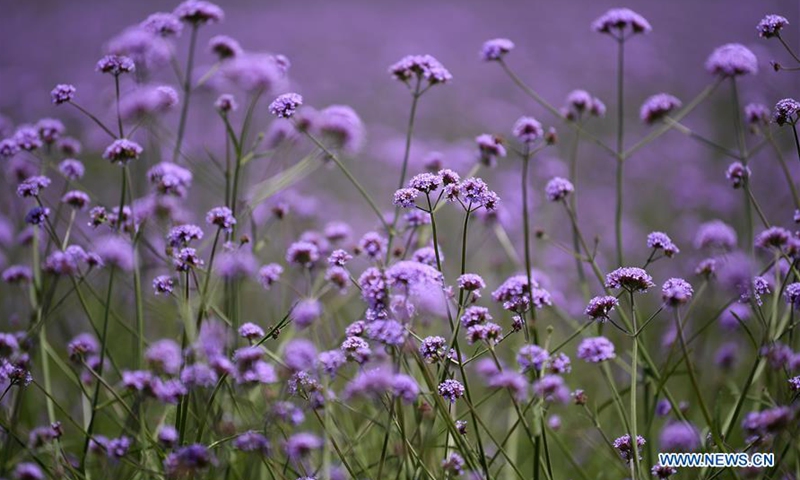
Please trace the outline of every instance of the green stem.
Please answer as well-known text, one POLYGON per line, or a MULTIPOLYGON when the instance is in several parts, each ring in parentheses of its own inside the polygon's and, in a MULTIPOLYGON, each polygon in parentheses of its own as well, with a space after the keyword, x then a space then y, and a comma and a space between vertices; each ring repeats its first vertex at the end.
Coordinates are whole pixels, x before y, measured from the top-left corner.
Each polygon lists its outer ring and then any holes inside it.
POLYGON ((618 266, 624 265, 623 249, 622 226, 623 200, 623 181, 624 181, 622 156, 624 151, 624 39, 618 39, 617 72, 617 131, 616 152, 617 156, 616 175, 616 199, 615 222, 616 253, 618 266))
MULTIPOLYGON (((638 451, 637 408, 637 402, 638 396, 637 392, 638 370, 638 350, 639 344, 638 335, 634 335, 632 349, 631 378, 630 401, 631 410, 630 414, 631 428, 631 444, 633 459, 631 463, 631 468, 632 480, 636 480, 636 473, 641 470, 638 451)), ((630 292, 631 312, 631 319, 634 332, 638 331, 637 324, 633 290, 630 292)))
POLYGON ((183 85, 183 100, 181 112, 173 155, 172 161, 175 162, 178 160, 184 135, 187 120, 192 89, 192 78, 196 44, 197 40, 198 28, 198 24, 192 24, 187 63, 187 68, 185 74, 183 85))

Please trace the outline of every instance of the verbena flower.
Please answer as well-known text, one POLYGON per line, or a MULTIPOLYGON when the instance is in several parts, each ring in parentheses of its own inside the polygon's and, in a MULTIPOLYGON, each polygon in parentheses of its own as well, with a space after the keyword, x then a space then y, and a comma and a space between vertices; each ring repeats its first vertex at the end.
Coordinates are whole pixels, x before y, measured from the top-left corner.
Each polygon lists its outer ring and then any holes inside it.
POLYGON ((766 249, 775 248, 779 250, 783 247, 787 245, 792 236, 791 232, 781 227, 773 226, 763 231, 756 236, 754 242, 755 246, 766 249))
POLYGON ((358 152, 364 143, 365 129, 362 120, 358 115, 351 107, 344 105, 332 105, 322 110, 317 114, 314 125, 330 148, 352 154, 358 152))
POLYGON ((726 171, 726 177, 730 182, 733 188, 736 189, 743 187, 746 181, 751 177, 751 169, 738 161, 731 164, 726 171))
POLYGON ((569 403, 570 397, 570 391, 563 379, 560 375, 547 374, 542 377, 533 383, 533 390, 535 395, 547 402, 565 404, 569 403))
POLYGON ((647 235, 647 247, 656 250, 662 250, 667 257, 671 257, 680 252, 680 250, 666 233, 658 231, 654 231, 647 235))
POLYGON ((457 399, 461 398, 465 393, 465 388, 459 381, 452 379, 448 379, 438 385, 437 390, 440 395, 451 403, 455 403, 457 399))
POLYGON ((634 454, 639 459, 641 459, 641 451, 646 441, 641 435, 637 435, 635 449, 632 444, 632 440, 630 434, 626 434, 614 440, 613 445, 620 455, 628 464, 634 459, 634 454))
POLYGON ((388 242, 383 236, 376 232, 366 232, 358 242, 358 249, 372 259, 377 259, 383 257, 386 252, 388 242))
POLYGON ((173 13, 183 22, 199 25, 211 24, 221 22, 224 18, 224 12, 220 7, 210 2, 199 0, 186 0, 175 8, 173 13))
POLYGON ((706 68, 710 73, 724 77, 732 77, 750 74, 756 74, 758 70, 758 64, 756 56, 751 51, 741 44, 733 43, 729 43, 715 49, 706 61, 706 68))
POLYGON ((550 357, 549 352, 538 345, 523 345, 519 350, 516 356, 516 360, 519 365, 522 372, 532 372, 536 373, 543 370, 550 357))
POLYGON ((651 469, 651 474, 655 477, 659 479, 667 479, 673 475, 674 475, 678 472, 675 468, 662 465, 660 463, 655 465, 651 469))
POLYGON ((448 70, 436 59, 430 55, 409 55, 389 67, 389 72, 395 79, 408 84, 413 79, 426 82, 429 86, 446 83, 452 80, 452 76, 448 70))
POLYGON ((548 200, 552 202, 557 202, 565 200, 570 194, 574 192, 574 187, 570 181, 561 177, 555 177, 546 184, 545 191, 548 200))
POLYGON ((135 65, 133 60, 129 57, 122 55, 115 55, 106 55, 97 62, 96 66, 96 70, 101 73, 107 73, 114 76, 118 76, 124 73, 131 73, 135 71, 135 65))
POLYGON ((606 321, 610 313, 615 307, 619 305, 619 302, 617 298, 613 296, 598 296, 592 298, 589 302, 584 312, 587 315, 593 319, 602 322, 606 321))
POLYGON ((290 459, 294 461, 298 461, 306 457, 314 451, 323 447, 323 441, 314 434, 303 432, 290 436, 284 445, 285 452, 290 459))
POLYGON ((398 190, 394 193, 393 200, 393 205, 403 208, 411 208, 415 207, 416 203, 416 199, 419 194, 418 190, 411 188, 403 188, 398 190))
POLYGON ((655 285, 652 281, 652 277, 643 269, 636 267, 621 267, 606 275, 606 279, 605 284, 606 288, 622 288, 631 292, 638 292, 643 293, 655 285))
POLYGON ((662 285, 662 298, 666 304, 674 307, 688 303, 691 299, 693 294, 693 288, 688 282, 680 278, 670 278, 662 285))
POLYGON ((672 95, 664 93, 659 93, 646 99, 642 105, 640 111, 640 119, 646 124, 650 125, 660 120, 669 115, 672 111, 681 107, 682 103, 679 99, 672 95))
POLYGON ((785 17, 774 14, 769 14, 760 20, 756 27, 759 37, 768 38, 779 36, 781 30, 784 26, 789 25, 789 21, 785 17))
POLYGON ((597 363, 614 358, 616 356, 613 343, 605 337, 590 337, 582 340, 577 349, 577 357, 590 363, 597 363))
POLYGON ((420 353, 425 361, 431 363, 437 363, 446 359, 449 353, 449 347, 444 338, 439 336, 429 336, 422 341, 419 349, 420 353))
POLYGON ((729 251, 735 248, 737 243, 737 236, 735 230, 730 226, 720 220, 712 220, 701 225, 698 229, 695 239, 695 244, 696 248, 711 248, 725 251, 729 251))
POLYGON ((257 275, 259 283, 265 290, 269 290, 271 286, 279 280, 281 275, 283 272, 283 267, 277 264, 273 263, 262 266, 259 270, 257 275))
POLYGON ((785 98, 778 101, 775 106, 773 116, 774 121, 779 125, 782 126, 786 124, 795 125, 800 117, 800 102, 799 102, 792 98, 785 98))
POLYGON ((227 207, 221 206, 219 207, 215 207, 208 211, 206 215, 206 223, 219 227, 222 230, 230 233, 237 222, 233 215, 232 211, 227 207))
POLYGON ((72 180, 79 180, 84 176, 85 170, 83 163, 77 160, 68 158, 64 160, 59 163, 59 170, 67 179, 72 180))
POLYGON ((296 93, 287 93, 279 96, 270 104, 269 109, 271 113, 279 118, 289 118, 293 116, 298 108, 303 104, 303 97, 296 93))
POLYGON ((217 463, 216 459, 211 451, 206 447, 200 444, 194 444, 182 447, 167 455, 163 463, 165 472, 170 476, 175 477, 191 477, 199 475, 217 463))
POLYGON ((525 144, 532 144, 544 136, 544 130, 540 122, 532 117, 523 116, 518 119, 513 126, 512 133, 517 140, 525 144))
POLYGON ((215 108, 222 113, 227 113, 238 109, 238 105, 233 95, 229 94, 221 94, 217 99, 214 104, 215 108))
POLYGON ((463 458, 459 454, 455 452, 451 452, 446 458, 442 460, 441 465, 442 469, 448 477, 454 477, 459 476, 463 474, 465 462, 463 458))
POLYGON ((103 154, 103 158, 113 163, 116 163, 124 166, 131 160, 138 159, 144 149, 137 143, 127 139, 118 139, 106 148, 103 154))
POLYGON ((512 41, 506 38, 494 38, 496 39, 487 40, 483 45, 480 54, 481 59, 485 61, 497 61, 502 59, 507 54, 514 49, 515 45, 512 41))
POLYGON ((609 10, 594 21, 591 26, 592 30, 597 32, 611 35, 617 38, 624 39, 634 34, 639 34, 648 33, 653 29, 648 21, 641 15, 627 8, 615 8, 609 10))
POLYGON ((489 134, 481 134, 475 138, 479 152, 479 158, 481 163, 487 166, 493 166, 498 158, 506 157, 507 153, 506 149, 501 138, 497 136, 489 134))
POLYGON ((241 434, 234 439, 233 444, 234 448, 243 452, 254 452, 263 454, 267 454, 270 449, 270 444, 268 439, 263 434, 253 431, 248 431, 241 434))
POLYGON ((180 36, 183 26, 177 16, 172 13, 160 12, 149 15, 139 26, 144 30, 156 35, 167 38, 180 36))
POLYGON ((541 288, 536 280, 531 279, 531 286, 528 285, 528 280, 526 275, 516 275, 509 278, 492 293, 492 297, 494 301, 502 303, 504 309, 518 313, 524 312, 531 308, 542 308, 553 304, 550 293, 546 290, 541 288))
POLYGON ((792 308, 800 310, 800 282, 795 282, 790 284, 786 285, 784 292, 784 296, 787 304, 791 306, 792 308))
POLYGON ((218 35, 211 38, 208 43, 209 49, 220 60, 224 60, 236 57, 242 54, 243 51, 237 40, 225 35, 218 35))
POLYGON ((76 89, 73 85, 67 84, 58 84, 52 89, 51 94, 51 99, 53 104, 60 105, 69 102, 74 99, 76 93, 76 89))
POLYGON ((659 437, 660 451, 669 452, 691 452, 700 448, 700 434, 696 427, 689 422, 679 421, 675 421, 665 425, 661 432, 659 437))
POLYGON ((560 112, 565 119, 569 121, 575 121, 580 119, 587 115, 598 117, 605 117, 606 109, 605 104, 598 98, 592 96, 588 91, 578 89, 569 93, 566 99, 566 106, 562 108, 560 112))
POLYGON ((47 176, 34 176, 28 178, 17 186, 17 195, 22 198, 29 197, 35 197, 39 196, 40 191, 43 190, 50 185, 51 181, 47 176))
POLYGON ((744 114, 745 120, 749 125, 754 126, 758 125, 765 126, 769 124, 771 117, 771 111, 766 105, 758 103, 749 103, 744 108, 744 114))

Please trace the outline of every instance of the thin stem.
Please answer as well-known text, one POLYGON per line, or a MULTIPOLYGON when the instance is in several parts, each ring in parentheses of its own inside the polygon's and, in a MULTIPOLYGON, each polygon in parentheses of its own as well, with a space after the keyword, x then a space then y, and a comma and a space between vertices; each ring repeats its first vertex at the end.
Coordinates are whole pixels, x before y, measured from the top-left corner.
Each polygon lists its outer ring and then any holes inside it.
POLYGON ((774 36, 776 36, 787 51, 792 57, 796 62, 800 63, 800 57, 797 56, 794 52, 784 40, 780 34, 781 33, 778 33, 774 36))
POLYGON ((800 196, 799 196, 786 161, 781 150, 778 146, 770 130, 767 128, 765 133, 768 143, 772 146, 791 193, 796 209, 800 209, 800 196))
POLYGON ((800 161, 800 139, 798 136, 797 124, 793 122, 792 127, 793 136, 795 141, 796 150, 798 154, 798 158, 800 161))
POLYGON ((623 169, 624 122, 624 39, 620 38, 618 40, 617 71, 617 126, 616 149, 617 158, 616 173, 616 198, 615 221, 616 254, 618 267, 624 265, 622 230, 623 196, 623 182, 624 180, 623 169))
POLYGON ((523 159, 523 163, 521 179, 523 228, 524 238, 524 247, 526 274, 528 289, 530 317, 530 325, 523 330, 527 342, 530 338, 530 333, 533 333, 534 343, 538 343, 538 338, 535 322, 535 312, 533 296, 533 285, 531 275, 532 264, 531 262, 529 220, 528 205, 528 173, 530 158, 526 144, 526 151, 523 159))
POLYGON ((187 63, 187 68, 185 74, 183 85, 183 101, 172 161, 176 162, 179 156, 185 131, 186 124, 188 116, 189 107, 192 88, 192 77, 197 36, 199 28, 197 24, 192 24, 187 63))
MULTIPOLYGON (((638 352, 639 342, 638 335, 634 335, 632 349, 630 403, 631 409, 630 415, 631 429, 631 445, 633 457, 631 464, 631 468, 632 480, 636 480, 636 472, 641 470, 639 463, 638 445, 637 416, 637 403, 638 357, 638 352)), ((633 331, 637 331, 636 311, 635 307, 633 290, 630 294, 631 312, 631 316, 633 331)))
POLYGON ((116 112, 118 127, 118 133, 120 139, 124 137, 122 118, 120 112, 120 84, 119 75, 114 75, 115 83, 115 98, 116 112))

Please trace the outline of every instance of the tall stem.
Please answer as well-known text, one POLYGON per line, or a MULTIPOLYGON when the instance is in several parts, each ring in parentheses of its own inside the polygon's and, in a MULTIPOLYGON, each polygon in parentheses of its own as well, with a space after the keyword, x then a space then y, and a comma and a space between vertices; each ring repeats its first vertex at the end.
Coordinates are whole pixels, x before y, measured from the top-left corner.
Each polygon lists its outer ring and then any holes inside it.
MULTIPOLYGON (((575 135, 575 139, 570 153, 569 176, 570 181, 577 189, 577 164, 578 150, 581 137, 580 130, 576 130, 575 135)), ((590 293, 588 284, 582 261, 577 256, 575 259, 579 282, 587 301, 590 293)), ((573 225, 572 232, 573 251, 580 252, 580 247, 577 228, 573 225)), ((577 213, 577 195, 571 195, 569 199, 569 204, 572 211, 577 213)))
POLYGON ((179 157, 187 121, 192 87, 192 78, 195 52, 198 30, 198 25, 193 23, 191 32, 187 65, 183 86, 183 100, 181 112, 173 155, 172 161, 176 162, 179 157))
POLYGON ((638 448, 637 411, 637 400, 638 396, 637 391, 638 369, 638 348, 639 344, 635 305, 634 300, 634 294, 631 290, 630 294, 631 312, 631 319, 634 333, 633 337, 631 375, 630 403, 631 407, 630 417, 631 429, 631 444, 633 459, 631 463, 631 476, 632 480, 636 480, 637 471, 640 471, 638 448))
POLYGON ((531 275, 532 265, 530 247, 530 234, 528 204, 528 173, 530 160, 530 156, 526 145, 526 150, 523 159, 523 163, 521 179, 523 228, 524 238, 524 249, 526 273, 528 288, 530 319, 530 324, 523 330, 527 341, 530 340, 531 332, 535 343, 538 343, 538 338, 535 322, 535 313, 532 290, 533 286, 531 275))
MULTIPOLYGON (((732 95, 732 99, 734 110, 733 118, 738 147, 743 164, 746 168, 748 161, 744 132, 741 120, 741 114, 737 84, 735 77, 731 77, 732 95)), ((744 240, 746 246, 749 246, 749 250, 752 254, 753 248, 753 225, 750 187, 749 178, 745 178, 743 188, 745 207, 745 229, 746 235, 744 240)))
POLYGON ((624 263, 623 253, 622 226, 623 196, 623 181, 624 177, 623 173, 624 117, 624 38, 618 38, 617 86, 617 133, 616 152, 617 156, 616 175, 616 200, 615 223, 616 248, 617 264, 621 267, 624 263))

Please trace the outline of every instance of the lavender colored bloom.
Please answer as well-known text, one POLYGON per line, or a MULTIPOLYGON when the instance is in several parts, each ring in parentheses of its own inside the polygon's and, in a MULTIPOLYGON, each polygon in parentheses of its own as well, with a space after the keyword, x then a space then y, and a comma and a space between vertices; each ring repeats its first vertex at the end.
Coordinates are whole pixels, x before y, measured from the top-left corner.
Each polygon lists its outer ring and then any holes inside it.
POLYGON ((458 277, 457 282, 459 288, 465 290, 463 291, 472 292, 475 296, 480 296, 480 290, 486 287, 486 285, 482 277, 476 274, 470 273, 466 273, 458 277))
POLYGON ((414 378, 408 375, 402 374, 395 374, 391 379, 391 388, 394 395, 406 403, 412 403, 416 400, 420 393, 418 384, 414 378))
POLYGON ((204 265, 204 261, 198 257, 197 253, 195 248, 185 247, 176 252, 173 257, 173 265, 177 271, 186 272, 194 268, 200 267, 204 265))
POLYGON ((793 423, 795 415, 791 408, 784 406, 777 406, 758 412, 751 412, 747 414, 742 422, 742 427, 746 434, 761 437, 768 435, 779 433, 793 423))
POLYGON ((609 34, 617 38, 624 39, 634 34, 648 33, 653 29, 648 21, 641 15, 627 8, 615 8, 609 10, 594 21, 591 26, 592 30, 599 33, 609 34))
POLYGON ((169 246, 174 247, 184 247, 189 245, 194 240, 202 240, 204 234, 201 228, 192 224, 184 224, 172 228, 168 233, 166 238, 169 246))
POLYGON ((784 98, 776 103, 773 115, 774 120, 780 127, 786 124, 795 125, 800 117, 800 102, 799 102, 792 98, 784 98))
POLYGON ((286 453, 289 458, 294 461, 298 461, 303 459, 309 455, 315 450, 322 448, 323 444, 322 440, 318 437, 310 433, 302 432, 293 435, 285 442, 284 447, 286 453))
POLYGON ((303 97, 296 93, 287 93, 279 96, 270 104, 269 109, 271 113, 279 118, 289 118, 293 116, 298 108, 303 104, 303 97))
POLYGON ((651 469, 651 474, 659 479, 667 479, 678 472, 675 468, 662 465, 660 464, 654 465, 651 469))
POLYGON ((455 403, 457 399, 462 397, 465 393, 464 386, 459 381, 452 379, 448 379, 441 383, 440 383, 437 389, 439 394, 440 395, 451 403, 455 403))
POLYGON ((429 336, 422 341, 419 349, 420 353, 425 361, 429 363, 437 363, 446 359, 448 355, 449 347, 443 337, 437 336, 429 336))
POLYGON ((236 368, 236 379, 238 384, 266 383, 274 383, 278 378, 273 366, 263 360, 263 351, 259 346, 242 347, 234 352, 233 360, 236 368))
POLYGON ((12 265, 4 270, 2 273, 2 279, 5 283, 14 284, 29 283, 33 277, 33 272, 29 267, 21 265, 12 265))
POLYGON ((546 195, 549 201, 556 202, 565 200, 574 190, 572 183, 565 179, 560 177, 555 177, 547 183, 545 189, 546 195))
POLYGON ((362 273, 358 281, 362 298, 368 304, 368 315, 379 317, 385 314, 388 304, 387 280, 384 273, 377 268, 371 267, 362 273))
POLYGON ((563 378, 558 375, 548 374, 533 383, 533 391, 535 395, 541 398, 546 402, 566 404, 570 402, 570 390, 565 384, 563 378))
POLYGON ((473 305, 466 308, 460 319, 462 325, 467 328, 487 322, 492 320, 492 317, 486 307, 476 306, 473 305))
POLYGON ((403 188, 398 190, 394 193, 393 200, 393 205, 403 208, 411 208, 415 207, 415 200, 419 194, 418 190, 411 188, 403 188))
POLYGON ((744 107, 744 115, 746 122, 752 126, 759 125, 765 125, 769 124, 771 113, 770 109, 765 105, 757 103, 750 103, 744 107))
POLYGON ((754 243, 757 246, 764 249, 775 248, 779 250, 788 243, 792 235, 789 231, 781 227, 774 226, 765 230, 756 236, 754 243))
POLYGON ((68 84, 58 84, 52 89, 51 94, 52 103, 58 105, 69 102, 74 98, 76 92, 76 88, 72 85, 68 84))
POLYGON ((178 442, 179 436, 178 432, 173 426, 168 424, 164 424, 158 429, 157 436, 158 442, 162 445, 167 448, 171 448, 178 442))
POLYGON ((711 248, 726 251, 734 249, 737 243, 737 238, 735 230, 730 226, 720 220, 712 220, 701 225, 699 228, 695 238, 695 244, 696 248, 711 248))
POLYGON ((97 62, 96 67, 96 71, 103 73, 108 73, 115 76, 118 76, 124 73, 132 73, 135 69, 135 65, 133 60, 129 57, 121 55, 115 55, 106 55, 97 62))
POLYGON ((430 193, 438 189, 442 184, 442 179, 440 175, 426 172, 427 173, 416 174, 409 182, 409 187, 421 193, 430 193))
POLYGON ((639 292, 644 293, 650 288, 655 286, 650 275, 643 269, 636 267, 621 267, 606 275, 606 280, 605 284, 606 288, 622 288, 631 292, 639 292))
POLYGON ((41 469, 37 464, 28 462, 20 462, 14 469, 14 480, 45 480, 45 475, 41 469))
POLYGON ((646 124, 650 125, 660 120, 669 115, 672 111, 681 107, 682 103, 679 99, 672 95, 664 93, 659 93, 646 99, 642 105, 640 111, 640 119, 646 124))
MULTIPOLYGON (((632 443, 630 434, 626 434, 614 440, 613 445, 623 459, 629 464, 634 459, 634 448, 632 443)), ((644 438, 640 435, 637 435, 635 453, 636 456, 641 460, 641 452, 642 448, 646 442, 644 438)))
POLYGON ((794 377, 789 379, 788 381, 790 385, 790 389, 795 392, 800 391, 800 376, 796 376, 794 377))
POLYGON ((185 197, 192 184, 193 176, 191 172, 187 169, 170 162, 161 162, 149 169, 147 175, 152 186, 157 193, 163 195, 173 195, 181 198, 185 197))
POLYGON ((497 136, 489 134, 481 134, 475 138, 479 151, 480 162, 487 166, 493 166, 498 158, 506 157, 507 152, 503 144, 503 140, 497 136))
POLYGON ((43 118, 36 123, 35 127, 37 130, 42 141, 46 144, 51 145, 57 141, 65 132, 65 127, 60 120, 49 118, 43 118))
POLYGON ((484 42, 480 54, 481 59, 485 61, 498 61, 500 60, 515 47, 514 43, 510 40, 506 38, 495 38, 484 42))
POLYGON ((372 352, 367 342, 361 338, 354 336, 348 336, 341 345, 341 350, 344 354, 347 360, 362 364, 368 360, 372 354, 372 352))
POLYGON ((183 384, 190 388, 200 387, 205 388, 211 388, 217 384, 219 378, 217 372, 208 365, 201 363, 197 363, 187 366, 180 372, 180 379, 183 384))
POLYGON ((686 303, 692 298, 693 292, 693 288, 686 280, 679 278, 670 278, 662 285, 662 299, 669 305, 675 307, 686 303))
POLYGON ((400 346, 404 343, 407 336, 407 332, 404 326, 400 323, 394 320, 374 320, 366 325, 366 333, 368 338, 379 342, 389 346, 400 346))
POLYGON ((665 452, 691 452, 697 450, 700 446, 700 436, 699 432, 695 426, 688 422, 680 421, 667 423, 662 430, 659 437, 660 451, 665 452))
POLYGON ((173 13, 183 22, 199 25, 211 24, 221 22, 224 18, 224 12, 220 7, 210 2, 199 0, 186 0, 175 8, 173 13))
POLYGON ((498 325, 492 322, 488 322, 484 324, 479 324, 468 327, 466 333, 468 344, 473 344, 476 342, 481 341, 486 342, 491 345, 495 344, 502 336, 502 328, 498 325))
POLYGON ((537 345, 523 345, 519 350, 516 356, 516 360, 519 365, 522 372, 539 372, 543 370, 550 357, 548 351, 537 345))
POLYGON ((172 13, 159 12, 149 15, 139 26, 144 30, 152 34, 166 38, 171 37, 176 37, 180 35, 183 27, 178 17, 172 13))
POLYGON ((528 285, 528 278, 524 275, 516 275, 509 278, 492 293, 492 299, 497 302, 501 302, 504 309, 518 313, 524 312, 531 308, 542 308, 553 304, 550 294, 546 290, 539 288, 539 284, 531 278, 532 288, 528 285))
POLYGON ((130 448, 131 442, 130 438, 123 436, 118 438, 112 439, 109 440, 106 447, 107 455, 111 458, 119 459, 125 456, 130 448))
POLYGON ((255 324, 250 322, 246 322, 239 327, 238 332, 241 337, 250 340, 255 340, 264 337, 265 333, 261 327, 255 324))
POLYGON ((67 179, 75 181, 80 179, 84 176, 85 170, 84 165, 80 161, 73 159, 64 159, 59 165, 59 170, 67 179))
POLYGON ((283 267, 275 263, 271 263, 263 266, 259 269, 257 276, 259 282, 265 290, 269 290, 271 286, 279 280, 280 276, 283 272, 283 267))
POLYGON ((611 341, 604 337, 600 336, 601 337, 590 337, 582 340, 577 349, 577 357, 590 363, 597 363, 614 358, 615 357, 614 346, 611 341))
POLYGON ((565 354, 560 352, 549 358, 547 365, 548 369, 551 373, 562 374, 571 372, 571 359, 565 354))
POLYGON ((671 257, 680 252, 679 248, 675 245, 667 234, 663 232, 655 231, 647 235, 647 247, 656 250, 662 249, 667 257, 671 257))
POLYGON ((789 22, 785 17, 774 14, 769 14, 760 20, 756 27, 760 38, 770 38, 780 36, 780 30, 785 26, 789 24, 789 22))
POLYGON ((377 232, 366 232, 358 242, 358 247, 360 251, 366 253, 366 255, 372 259, 378 259, 386 254, 387 240, 377 232))
POLYGON ((214 266, 215 272, 222 278, 230 280, 241 280, 253 276, 256 271, 257 260, 252 253, 247 249, 241 248, 233 251, 224 251, 218 258, 214 266))
POLYGON ((283 358, 284 364, 290 369, 294 371, 311 371, 315 365, 317 356, 317 352, 313 342, 306 339, 298 338, 290 341, 284 346, 283 358))
POLYGON ((329 256, 327 260, 330 266, 344 267, 353 257, 346 251, 341 249, 337 249, 332 252, 329 256))
POLYGON ((221 60, 233 58, 242 54, 243 52, 242 48, 236 40, 226 35, 219 35, 212 37, 209 41, 209 50, 221 60))
POLYGON ((224 114, 238 109, 238 105, 233 95, 229 94, 221 94, 217 99, 214 104, 215 108, 220 112, 224 114))
POLYGON ((522 116, 518 119, 513 126, 512 133, 520 142, 527 144, 531 144, 544 136, 544 131, 540 122, 531 117, 522 116))
POLYGON ((349 153, 354 153, 358 152, 363 144, 365 135, 363 123, 358 115, 351 107, 344 105, 332 105, 317 113, 315 122, 315 126, 327 141, 332 148, 349 153))
POLYGON ((171 375, 175 375, 179 373, 182 363, 182 355, 180 347, 176 342, 168 339, 162 339, 151 344, 145 353, 145 357, 152 367, 158 371, 171 375))
POLYGON ((174 452, 168 455, 164 461, 164 469, 168 476, 173 477, 186 477, 190 478, 198 475, 217 463, 214 456, 207 447, 199 444, 192 444, 178 449, 174 452))
POLYGON ((619 303, 618 299, 613 296, 598 296, 592 298, 586 308, 584 313, 594 319, 603 322, 607 320, 610 313, 619 303))
POLYGON ((70 359, 77 362, 90 356, 96 354, 99 350, 99 344, 93 336, 87 333, 82 333, 73 338, 68 344, 67 348, 70 359))
POLYGON ((290 245, 286 254, 286 262, 293 263, 307 268, 311 268, 319 259, 320 255, 319 249, 316 244, 305 241, 298 241, 290 245))
POLYGON ((20 197, 38 197, 41 191, 51 184, 51 180, 45 176, 33 176, 28 178, 18 185, 17 190, 17 195, 20 197))
POLYGON ((125 271, 129 271, 133 270, 134 264, 134 258, 132 246, 129 241, 120 236, 114 235, 110 235, 101 238, 95 241, 95 252, 102 260, 103 264, 110 265, 125 271))
POLYGON ((210 225, 216 225, 222 230, 228 232, 232 232, 233 227, 237 222, 233 215, 232 211, 227 207, 222 206, 213 208, 206 213, 206 222, 210 225))
POLYGON ((446 459, 442 459, 441 466, 446 475, 447 478, 459 476, 463 474, 465 462, 463 458, 459 454, 455 452, 451 452, 446 459))
POLYGON ((785 286, 784 296, 787 304, 791 306, 795 309, 800 309, 800 282, 795 282, 785 286))
POLYGON ((19 153, 21 149, 14 138, 7 138, 0 141, 0 157, 5 158, 10 158, 14 156, 19 153))
POLYGON ((317 359, 318 362, 323 371, 333 378, 341 367, 346 363, 347 359, 342 351, 338 350, 330 350, 318 354, 317 359))
POLYGON ((249 431, 239 435, 233 442, 233 446, 238 450, 245 452, 256 452, 266 454, 269 450, 270 444, 267 438, 263 435, 254 431, 249 431))
POLYGON ((322 306, 319 301, 311 298, 306 298, 297 303, 291 313, 291 317, 292 321, 300 330, 308 327, 315 321, 322 316, 322 306))
POLYGON ((234 85, 249 93, 266 92, 283 89, 285 84, 285 69, 276 56, 265 54, 257 54, 245 53, 224 62, 221 71, 222 75, 234 85))
POLYGON ((758 64, 756 56, 751 51, 741 44, 729 43, 715 49, 708 58, 705 65, 707 70, 713 74, 725 77, 732 77, 749 74, 756 74, 758 70, 758 64))
POLYGON ((103 158, 113 163, 116 163, 124 166, 131 160, 138 159, 143 151, 142 147, 137 143, 127 139, 118 139, 106 148, 103 154, 103 158))
POLYGON ((720 346, 717 350, 714 357, 714 362, 717 367, 728 370, 734 366, 738 358, 739 346, 734 342, 727 342, 720 346))
POLYGON ((440 62, 430 55, 409 55, 389 67, 389 73, 396 79, 407 84, 413 79, 420 81, 425 81, 430 85, 441 84, 446 83, 452 80, 452 75, 440 62))
POLYGON ((584 90, 574 90, 568 94, 566 100, 567 106, 562 109, 563 116, 568 120, 573 121, 579 118, 583 115, 587 113, 593 116, 602 117, 606 114, 606 106, 601 100, 593 96, 584 90))
POLYGON ((61 202, 77 210, 81 210, 85 209, 90 202, 89 196, 85 192, 77 190, 73 190, 65 193, 61 200, 61 202))
POLYGON ((15 132, 13 136, 13 140, 16 144, 17 149, 30 152, 42 147, 43 143, 38 131, 38 129, 29 125, 25 125, 19 127, 15 132))
POLYGON ((327 240, 334 243, 342 242, 350 238, 352 231, 351 227, 347 223, 335 221, 327 223, 324 229, 324 235, 327 240))
POLYGON ((752 172, 751 172, 750 168, 737 161, 730 164, 726 171, 726 178, 730 181, 732 188, 737 189, 743 187, 745 183, 750 177, 752 172))
POLYGON ((40 225, 44 224, 46 220, 50 215, 50 209, 46 207, 42 207, 36 206, 29 210, 25 217, 25 223, 32 225, 40 225))

